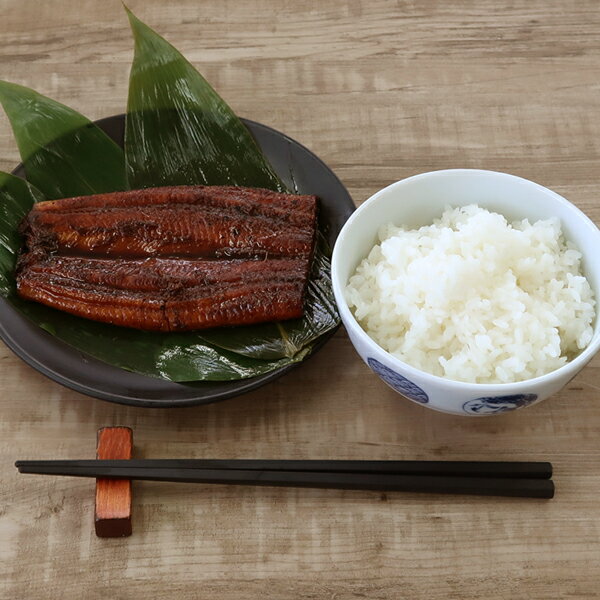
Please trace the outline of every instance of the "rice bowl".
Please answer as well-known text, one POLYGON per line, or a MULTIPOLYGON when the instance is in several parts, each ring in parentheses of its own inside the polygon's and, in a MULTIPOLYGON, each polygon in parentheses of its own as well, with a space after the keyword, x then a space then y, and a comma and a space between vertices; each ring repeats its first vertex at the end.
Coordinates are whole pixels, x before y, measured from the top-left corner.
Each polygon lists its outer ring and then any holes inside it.
POLYGON ((359 355, 372 371, 390 387, 403 396, 427 408, 462 416, 496 415, 536 404, 561 390, 593 357, 600 348, 600 320, 597 316, 592 323, 592 338, 584 349, 576 352, 565 364, 543 375, 506 383, 479 383, 460 381, 430 373, 396 357, 369 336, 358 321, 348 303, 346 288, 360 263, 380 241, 379 234, 381 227, 391 223, 409 230, 431 225, 449 207, 463 207, 473 204, 504 216, 509 223, 528 219, 530 223, 554 217, 560 222, 565 241, 572 242, 581 254, 581 268, 596 300, 600 297, 600 230, 581 210, 553 191, 531 181, 505 173, 468 169, 451 169, 415 175, 387 186, 362 203, 345 224, 335 244, 332 260, 332 284, 339 312, 351 342, 359 355))

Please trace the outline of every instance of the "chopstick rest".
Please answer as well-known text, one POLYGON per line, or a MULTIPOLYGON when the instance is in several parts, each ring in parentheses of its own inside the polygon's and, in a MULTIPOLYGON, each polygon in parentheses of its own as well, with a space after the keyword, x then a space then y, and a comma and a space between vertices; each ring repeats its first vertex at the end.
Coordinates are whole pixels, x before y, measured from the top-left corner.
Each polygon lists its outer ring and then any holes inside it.
MULTIPOLYGON (((132 532, 132 489, 131 480, 124 479, 96 478, 95 510, 95 532, 98 537, 108 538, 130 536, 132 532)), ((103 460, 118 459, 131 459, 133 448, 133 434, 132 429, 125 427, 105 427, 98 430, 97 437, 97 459, 103 460)))

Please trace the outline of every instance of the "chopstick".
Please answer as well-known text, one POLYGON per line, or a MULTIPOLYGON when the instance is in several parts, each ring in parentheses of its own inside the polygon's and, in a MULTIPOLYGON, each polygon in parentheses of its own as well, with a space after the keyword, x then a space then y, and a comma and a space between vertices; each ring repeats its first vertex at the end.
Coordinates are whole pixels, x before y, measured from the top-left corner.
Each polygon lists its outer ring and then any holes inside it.
MULTIPOLYGON (((469 477, 550 479, 552 475, 552 466, 550 462, 464 461, 416 461, 394 460, 287 460, 253 459, 129 459, 126 466, 130 468, 143 469, 198 469, 288 471, 330 472, 347 473, 379 473, 403 475, 455 476, 469 477)), ((104 467, 124 467, 123 460, 87 460, 38 460, 16 461, 15 466, 19 469, 37 467, 91 468, 104 467)))
MULTIPOLYGON (((544 478, 437 475, 427 474, 399 474, 395 472, 352 472, 317 470, 289 470, 246 468, 201 468, 190 466, 190 460, 178 461, 185 463, 183 467, 173 466, 173 460, 123 461, 17 461, 16 465, 21 473, 29 473, 86 477, 214 484, 321 488, 334 489, 414 492, 506 496, 540 498, 552 498, 554 494, 554 483, 547 477, 547 471, 543 471, 544 478), (141 462, 143 466, 131 466, 141 462), (164 466, 156 466, 157 461, 164 466)), ((341 461, 355 463, 353 467, 365 468, 363 464, 383 461, 341 461)), ((323 466, 339 465, 339 461, 316 461, 323 466)), ((293 461, 305 469, 315 461, 293 461)), ((289 461, 267 461, 266 465, 279 466, 289 461)), ((263 463, 266 461, 244 461, 248 467, 250 463, 263 463)), ((239 464, 239 461, 224 461, 230 464, 239 464)), ((416 461, 408 461, 415 468, 416 461)))

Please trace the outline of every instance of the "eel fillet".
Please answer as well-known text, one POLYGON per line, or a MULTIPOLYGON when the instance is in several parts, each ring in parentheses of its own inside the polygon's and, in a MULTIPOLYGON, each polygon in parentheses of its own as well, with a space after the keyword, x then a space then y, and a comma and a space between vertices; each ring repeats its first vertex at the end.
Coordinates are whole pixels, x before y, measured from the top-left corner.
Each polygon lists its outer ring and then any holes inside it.
POLYGON ((304 298, 315 241, 317 200, 315 196, 290 195, 253 188, 198 186, 147 189, 49 201, 36 204, 22 224, 25 246, 17 265, 17 290, 20 296, 92 320, 152 331, 180 331, 283 320, 302 316, 304 298))

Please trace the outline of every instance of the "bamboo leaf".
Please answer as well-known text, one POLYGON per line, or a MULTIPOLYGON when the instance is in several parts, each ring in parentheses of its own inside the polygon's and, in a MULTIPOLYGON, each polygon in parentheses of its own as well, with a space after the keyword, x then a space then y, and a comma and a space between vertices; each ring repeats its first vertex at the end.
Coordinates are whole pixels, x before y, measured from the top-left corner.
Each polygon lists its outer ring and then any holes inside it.
POLYGON ((22 241, 18 231, 19 224, 32 207, 34 203, 44 199, 41 193, 29 183, 22 179, 6 173, 0 172, 0 295, 7 296, 12 293, 15 287, 13 274, 17 257, 22 241))
POLYGON ((43 200, 42 194, 28 182, 15 176, 0 172, 0 294, 14 307, 42 329, 72 346, 109 364, 128 370, 177 382, 198 381, 228 381, 256 376, 301 361, 308 352, 308 348, 292 357, 275 360, 262 360, 244 356, 218 348, 205 341, 196 333, 162 334, 112 326, 76 317, 34 302, 24 301, 16 295, 14 270, 17 256, 23 241, 18 230, 20 222, 36 202, 43 200))
POLYGON ((118 327, 79 318, 36 303, 24 301, 11 293, 8 299, 13 306, 47 332, 74 347, 102 361, 123 369, 176 382, 203 381, 229 381, 253 377, 301 361, 308 350, 291 358, 269 361, 250 358, 216 348, 191 334, 159 334, 118 327))
POLYGON ((310 352, 310 348, 306 348, 293 356, 271 361, 255 359, 214 347, 199 340, 197 344, 189 344, 189 336, 182 336, 179 344, 176 336, 170 336, 169 344, 162 349, 157 361, 158 368, 164 378, 173 380, 173 373, 178 378, 174 381, 228 381, 257 376, 302 361, 310 352))
MULTIPOLYGON (((0 175, 0 294, 42 329, 78 349, 114 366, 174 381, 227 381, 259 375, 305 359, 317 338, 340 323, 331 290, 327 249, 319 243, 308 290, 306 317, 298 320, 254 326, 175 334, 161 334, 111 326, 86 320, 19 298, 15 292, 14 265, 21 242, 17 226, 34 203, 46 197, 50 199, 126 189, 124 158, 121 151, 102 131, 74 110, 20 86, 0 82, 0 100, 10 118, 26 169, 28 180, 36 184, 40 190, 14 176, 0 175)), ((137 49, 132 69, 126 132, 127 177, 134 188, 180 184, 232 184, 281 190, 285 188, 245 126, 199 74, 171 45, 129 13, 137 49)))
POLYGON ((231 185, 258 187, 282 191, 286 188, 274 172, 246 127, 194 67, 170 44, 126 9, 135 40, 135 52, 130 77, 125 139, 128 180, 131 188, 186 184, 231 185))
POLYGON ((49 199, 53 199, 121 190, 126 189, 125 165, 123 151, 102 130, 81 114, 28 88, 0 80, 0 101, 10 121, 26 172, 28 181, 34 185, 49 199))
MULTIPOLYGON (((285 186, 273 171, 246 127, 191 64, 170 44, 127 10, 135 40, 135 54, 131 74, 126 127, 125 150, 129 181, 133 188, 153 185, 228 184, 284 190, 285 186)), ((269 360, 292 356, 340 323, 331 287, 329 262, 326 245, 321 242, 317 248, 312 272, 307 291, 306 314, 302 319, 244 327, 220 328, 201 333, 202 339, 219 347, 245 356, 269 360)))

